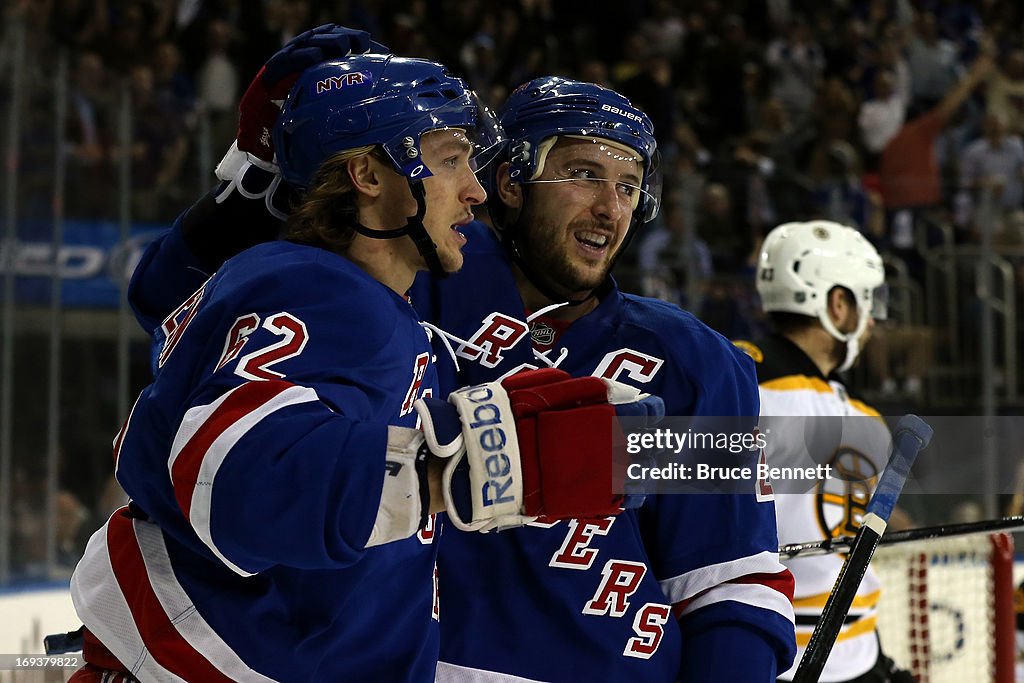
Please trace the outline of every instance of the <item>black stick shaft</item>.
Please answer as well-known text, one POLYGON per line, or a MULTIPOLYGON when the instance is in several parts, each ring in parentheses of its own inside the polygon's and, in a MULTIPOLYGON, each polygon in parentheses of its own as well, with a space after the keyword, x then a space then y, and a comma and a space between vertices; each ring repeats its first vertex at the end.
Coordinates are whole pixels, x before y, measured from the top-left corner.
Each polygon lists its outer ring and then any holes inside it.
MULTIPOLYGON (((965 523, 945 524, 885 533, 881 538, 880 545, 890 545, 938 538, 953 537, 981 533, 989 533, 999 531, 1012 531, 1024 529, 1024 516, 1013 516, 1004 518, 965 523)), ((780 546, 779 552, 783 557, 815 556, 844 551, 851 547, 855 536, 842 536, 838 538, 780 546)))
POLYGON ((855 539, 849 555, 844 563, 831 594, 815 628, 793 679, 793 683, 816 683, 824 667, 862 581, 880 537, 877 532, 865 525, 861 527, 855 539))

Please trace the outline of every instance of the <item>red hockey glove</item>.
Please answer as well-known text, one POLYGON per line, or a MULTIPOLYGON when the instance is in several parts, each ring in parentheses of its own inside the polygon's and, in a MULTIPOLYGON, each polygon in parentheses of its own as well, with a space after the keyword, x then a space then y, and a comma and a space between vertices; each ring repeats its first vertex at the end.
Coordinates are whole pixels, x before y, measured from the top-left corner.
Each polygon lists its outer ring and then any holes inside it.
POLYGON ((238 150, 251 154, 266 162, 272 162, 274 155, 271 134, 282 104, 300 74, 308 68, 327 60, 370 51, 386 53, 390 51, 385 46, 371 41, 368 33, 332 24, 325 24, 298 35, 270 58, 251 83, 241 99, 239 110, 238 150))
POLYGON ((325 24, 298 35, 270 58, 250 84, 240 102, 237 138, 215 169, 216 176, 224 182, 215 194, 218 205, 224 202, 236 191, 246 199, 263 199, 268 213, 277 220, 286 220, 292 193, 283 190, 278 167, 274 160, 274 151, 271 133, 279 115, 281 105, 299 76, 306 69, 327 60, 370 51, 387 53, 389 48, 370 40, 369 33, 332 24, 325 24))
MULTIPOLYGON (((616 444, 623 443, 612 401, 626 405, 646 402, 648 407, 638 412, 663 414, 661 400, 616 382, 589 377, 575 379, 560 370, 550 368, 524 372, 497 382, 463 388, 451 394, 447 403, 436 399, 418 400, 416 408, 421 418, 427 445, 435 455, 452 458, 445 468, 444 485, 447 511, 455 526, 464 530, 486 530, 519 526, 538 519, 594 518, 618 514, 622 508, 622 497, 612 494, 612 460, 616 444)), ((635 408, 624 411, 636 416, 635 408)))

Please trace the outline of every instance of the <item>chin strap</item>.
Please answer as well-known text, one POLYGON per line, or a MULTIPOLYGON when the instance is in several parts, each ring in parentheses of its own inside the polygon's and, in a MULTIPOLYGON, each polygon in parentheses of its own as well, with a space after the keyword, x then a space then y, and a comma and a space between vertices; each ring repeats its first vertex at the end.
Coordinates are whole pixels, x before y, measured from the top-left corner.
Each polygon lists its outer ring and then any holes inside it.
POLYGON ((415 215, 408 217, 406 225, 401 228, 386 230, 368 228, 354 220, 352 224, 354 230, 361 235, 375 239, 392 239, 408 236, 416 246, 418 251, 423 257, 432 276, 439 278, 445 278, 450 274, 442 266, 437 250, 437 246, 430 237, 423 223, 426 210, 425 199, 425 193, 422 182, 408 181, 410 190, 417 203, 417 211, 415 215))
POLYGON ((852 333, 842 334, 835 326, 824 311, 819 315, 819 319, 826 331, 837 340, 845 343, 846 352, 843 362, 835 370, 840 373, 849 370, 854 364, 860 352, 860 339, 866 328, 870 314, 870 309, 858 308, 858 323, 856 328, 852 333))

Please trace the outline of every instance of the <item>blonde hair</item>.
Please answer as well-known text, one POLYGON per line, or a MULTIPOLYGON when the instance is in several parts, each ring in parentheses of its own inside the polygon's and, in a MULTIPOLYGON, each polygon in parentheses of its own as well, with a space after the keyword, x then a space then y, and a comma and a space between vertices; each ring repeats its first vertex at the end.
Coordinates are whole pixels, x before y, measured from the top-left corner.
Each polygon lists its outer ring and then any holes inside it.
POLYGON ((283 230, 282 237, 292 241, 322 248, 341 254, 347 251, 356 235, 353 225, 358 221, 356 198, 356 192, 348 172, 348 162, 363 155, 372 154, 382 161, 386 161, 383 153, 378 146, 363 146, 336 153, 323 162, 314 174, 309 187, 292 210, 283 230))

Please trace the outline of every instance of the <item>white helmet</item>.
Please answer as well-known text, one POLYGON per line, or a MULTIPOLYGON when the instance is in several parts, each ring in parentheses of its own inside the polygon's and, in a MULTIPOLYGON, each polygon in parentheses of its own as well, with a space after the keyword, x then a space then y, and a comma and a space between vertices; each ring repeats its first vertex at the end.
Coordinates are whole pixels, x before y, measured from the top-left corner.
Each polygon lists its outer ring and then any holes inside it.
POLYGON ((847 344, 847 355, 839 370, 844 371, 851 367, 859 352, 859 340, 871 317, 884 319, 886 299, 884 284, 885 276, 883 262, 876 249, 855 229, 831 221, 817 220, 782 224, 771 231, 764 240, 757 267, 756 284, 765 312, 787 312, 816 317, 830 335, 847 344), (846 287, 853 294, 859 314, 857 329, 847 334, 839 332, 827 314, 828 293, 836 286, 846 287))

